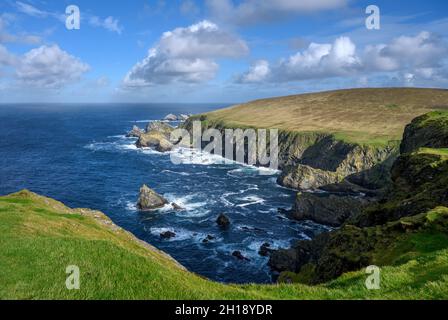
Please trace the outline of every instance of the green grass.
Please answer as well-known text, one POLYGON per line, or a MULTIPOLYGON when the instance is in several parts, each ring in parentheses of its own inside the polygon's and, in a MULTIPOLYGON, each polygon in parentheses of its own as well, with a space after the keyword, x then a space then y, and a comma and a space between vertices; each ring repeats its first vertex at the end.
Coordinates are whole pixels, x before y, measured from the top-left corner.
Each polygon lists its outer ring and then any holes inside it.
POLYGON ((419 154, 428 154, 437 155, 443 157, 445 160, 445 157, 448 157, 448 148, 421 148, 416 152, 419 154))
MULTIPOLYGON (((364 285, 366 276, 363 271, 349 273, 327 284, 316 286, 296 284, 255 285, 225 285, 210 281, 187 271, 170 257, 156 249, 139 241, 129 233, 117 227, 102 213, 85 209, 69 209, 59 202, 25 191, 0 198, 0 299, 408 299, 429 299, 448 298, 448 251, 445 239, 437 238, 437 245, 431 240, 427 243, 417 238, 415 242, 425 247, 415 249, 417 253, 402 265, 382 267, 382 290, 368 291, 364 285), (78 265, 81 273, 81 289, 69 291, 65 286, 65 268, 69 265, 78 265)), ((431 213, 430 217, 437 220, 448 209, 442 208, 440 212, 431 213)))
POLYGON ((383 88, 379 89, 352 89, 290 96, 258 100, 215 111, 202 115, 203 119, 214 122, 221 122, 233 127, 275 128, 286 131, 325 133, 334 135, 336 138, 350 143, 384 145, 391 141, 401 140, 404 127, 413 119, 418 116, 434 110, 448 110, 448 90, 401 88, 383 88))

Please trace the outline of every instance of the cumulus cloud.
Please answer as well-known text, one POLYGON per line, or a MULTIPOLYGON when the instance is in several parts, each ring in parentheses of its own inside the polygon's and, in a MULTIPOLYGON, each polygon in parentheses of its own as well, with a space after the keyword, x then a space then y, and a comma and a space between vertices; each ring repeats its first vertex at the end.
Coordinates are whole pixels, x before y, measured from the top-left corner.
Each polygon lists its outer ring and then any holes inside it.
POLYGON ((270 68, 268 61, 260 61, 253 66, 239 78, 240 82, 256 82, 268 80, 278 82, 303 80, 348 75, 361 68, 361 60, 356 54, 356 46, 348 37, 341 37, 335 40, 333 44, 325 44, 311 43, 305 51, 300 51, 286 59, 283 59, 278 63, 270 68))
POLYGON ((19 58, 16 64, 16 75, 17 79, 20 83, 34 87, 56 89, 60 88, 79 79, 84 73, 88 71, 90 67, 75 57, 60 49, 58 45, 46 46, 45 45, 29 51, 19 58))
POLYGON ((262 1, 254 0, 244 0, 237 3, 232 0, 207 0, 206 5, 212 16, 218 20, 242 25, 281 19, 289 15, 309 13, 340 8, 347 5, 348 0, 266 0, 262 1))
POLYGON ((260 60, 255 62, 247 72, 238 77, 238 82, 245 83, 250 83, 261 82, 265 80, 269 76, 271 71, 270 70, 269 62, 265 60, 260 60))
POLYGON ((126 76, 123 83, 127 87, 137 87, 176 82, 202 82, 212 79, 215 75, 219 67, 215 60, 218 58, 236 58, 247 54, 249 50, 247 45, 244 41, 229 33, 220 29, 217 25, 208 21, 203 21, 185 28, 179 28, 164 33, 159 41, 154 47, 150 49, 147 56, 140 62, 135 65, 126 76))
POLYGON ((365 77, 370 74, 377 73, 393 73, 393 77, 400 79, 403 85, 411 85, 421 80, 441 81, 447 78, 446 58, 448 53, 448 46, 442 39, 428 32, 422 32, 414 36, 403 36, 393 39, 389 44, 370 45, 358 52, 354 43, 347 37, 340 37, 331 44, 323 44, 311 43, 308 48, 278 62, 271 66, 265 60, 261 65, 256 64, 237 78, 239 82, 256 82, 269 81, 274 82, 295 81, 347 76, 365 77))
POLYGON ((388 44, 382 44, 374 46, 368 46, 365 51, 365 59, 366 67, 373 70, 388 71, 395 71, 404 69, 415 70, 426 70, 440 67, 440 63, 446 56, 448 52, 448 48, 441 38, 428 32, 422 32, 413 37, 406 36, 402 36, 395 39, 388 44))

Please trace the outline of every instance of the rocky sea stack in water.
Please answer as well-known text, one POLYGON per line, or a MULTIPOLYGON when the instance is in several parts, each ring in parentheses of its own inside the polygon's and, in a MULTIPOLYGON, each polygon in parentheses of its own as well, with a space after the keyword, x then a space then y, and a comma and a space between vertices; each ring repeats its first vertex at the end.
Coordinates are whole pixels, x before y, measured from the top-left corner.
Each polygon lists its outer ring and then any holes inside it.
POLYGON ((152 122, 148 124, 145 133, 140 134, 138 141, 136 143, 137 148, 151 148, 157 151, 162 152, 166 152, 172 150, 174 146, 170 141, 170 135, 174 128, 166 123, 160 122, 152 122))
POLYGON ((137 208, 142 211, 153 210, 161 208, 167 204, 168 204, 168 201, 160 195, 156 193, 156 192, 145 185, 144 185, 140 188, 140 192, 137 204, 137 208))

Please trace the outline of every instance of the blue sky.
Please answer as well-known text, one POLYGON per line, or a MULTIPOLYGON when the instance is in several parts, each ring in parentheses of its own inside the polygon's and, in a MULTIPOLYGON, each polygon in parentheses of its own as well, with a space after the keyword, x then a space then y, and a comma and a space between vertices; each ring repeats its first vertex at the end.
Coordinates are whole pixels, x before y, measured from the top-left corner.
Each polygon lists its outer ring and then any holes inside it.
POLYGON ((448 83, 448 2, 435 0, 382 1, 328 0, 207 0, 203 1, 183 0, 131 0, 127 1, 85 0, 8 0, 0 2, 0 102, 237 102, 265 97, 342 88, 390 86, 447 87, 448 83), (79 30, 68 30, 65 25, 65 10, 68 5, 76 5, 80 8, 81 21, 79 30), (366 9, 368 5, 376 5, 380 10, 380 30, 368 30, 365 25, 366 9))

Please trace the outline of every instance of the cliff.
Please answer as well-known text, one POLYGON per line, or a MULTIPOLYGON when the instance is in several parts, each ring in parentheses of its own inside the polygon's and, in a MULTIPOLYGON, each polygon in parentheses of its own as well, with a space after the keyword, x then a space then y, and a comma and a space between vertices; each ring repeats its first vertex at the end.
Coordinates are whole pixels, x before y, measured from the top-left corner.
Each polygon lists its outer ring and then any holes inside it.
POLYGON ((419 258, 426 253, 448 248, 448 148, 448 144, 440 143, 447 140, 448 135, 443 135, 440 126, 434 126, 434 123, 447 123, 448 112, 431 112, 415 120, 406 128, 400 148, 403 152, 394 163, 391 171, 392 185, 389 193, 378 202, 367 206, 345 222, 341 229, 321 235, 311 241, 298 242, 293 248, 274 252, 270 260, 270 266, 279 271, 286 271, 281 275, 282 280, 312 283, 321 283, 335 278, 346 272, 358 269, 371 264, 382 266, 398 264, 419 258), (429 137, 428 141, 421 137, 429 137), (436 136, 441 139, 431 139, 436 136))
POLYGON ((226 128, 242 128, 267 129, 274 128, 279 130, 279 163, 282 173, 277 182, 283 186, 301 190, 321 188, 332 191, 368 192, 381 190, 390 183, 390 168, 395 158, 399 153, 399 145, 404 128, 413 118, 432 110, 447 109, 448 90, 390 88, 392 89, 361 89, 343 90, 259 100, 191 117, 183 127, 190 129, 193 121, 201 121, 203 129, 214 128, 222 131, 226 128))

